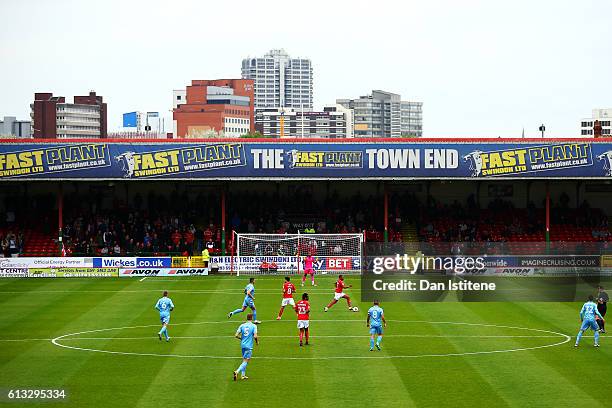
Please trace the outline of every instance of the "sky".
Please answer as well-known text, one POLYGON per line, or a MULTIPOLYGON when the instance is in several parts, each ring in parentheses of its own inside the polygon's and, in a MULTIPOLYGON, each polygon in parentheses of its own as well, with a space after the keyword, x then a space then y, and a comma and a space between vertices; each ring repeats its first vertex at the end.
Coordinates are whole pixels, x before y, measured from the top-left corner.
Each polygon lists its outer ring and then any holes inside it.
POLYGON ((171 130, 172 89, 182 89, 194 79, 239 78, 242 58, 261 56, 272 48, 283 48, 293 57, 310 58, 313 64, 315 109, 335 102, 337 98, 359 97, 377 88, 401 94, 403 100, 423 101, 424 137, 520 137, 524 128, 526 137, 539 137, 538 126, 545 123, 548 137, 578 137, 580 118, 590 117, 592 108, 612 108, 612 2, 599 0, 568 1, 564 0, 428 0, 376 1, 348 0, 299 2, 270 0, 250 1, 132 0, 126 1, 0 0, 0 115, 28 119, 34 92, 49 92, 70 98, 95 90, 108 104, 109 130, 119 130, 122 113, 133 111, 159 111, 166 119, 166 130, 171 130))

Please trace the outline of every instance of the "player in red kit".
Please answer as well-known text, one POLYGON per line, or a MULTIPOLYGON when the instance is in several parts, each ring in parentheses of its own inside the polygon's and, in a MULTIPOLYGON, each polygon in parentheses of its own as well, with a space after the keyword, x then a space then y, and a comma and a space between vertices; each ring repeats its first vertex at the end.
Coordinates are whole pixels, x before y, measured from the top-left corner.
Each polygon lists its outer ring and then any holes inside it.
POLYGON ((295 303, 293 297, 293 293, 294 295, 296 289, 294 285, 290 281, 290 277, 286 275, 285 280, 283 287, 283 297, 277 320, 281 320, 281 317, 284 311, 285 306, 290 305, 295 308, 295 303))
POLYGON ((344 288, 351 288, 353 285, 346 285, 344 281, 343 275, 339 275, 337 282, 335 284, 335 289, 334 298, 324 309, 325 313, 335 304, 342 298, 345 298, 347 301, 349 311, 352 310, 350 297, 344 293, 344 288))
POLYGON ((299 330, 299 337, 300 341, 299 345, 302 347, 304 335, 305 337, 305 344, 309 346, 309 323, 310 305, 308 300, 309 298, 307 293, 302 294, 302 300, 298 301, 295 307, 295 310, 298 316, 297 326, 299 330))
POLYGON ((309 254, 303 261, 304 269, 304 274, 302 278, 302 281, 301 286, 304 286, 305 281, 308 275, 312 276, 311 277, 311 282, 312 286, 316 286, 314 279, 314 266, 315 258, 311 255, 313 254, 309 254))

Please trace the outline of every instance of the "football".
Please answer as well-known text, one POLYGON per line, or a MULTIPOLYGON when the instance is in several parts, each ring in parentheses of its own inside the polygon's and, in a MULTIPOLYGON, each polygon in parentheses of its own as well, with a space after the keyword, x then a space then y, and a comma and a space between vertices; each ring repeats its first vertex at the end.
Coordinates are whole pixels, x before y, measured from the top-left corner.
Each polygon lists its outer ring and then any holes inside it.
POLYGON ((359 310, 360 309, 356 306, 355 305, 352 309, 353 312, 358 312, 359 310))

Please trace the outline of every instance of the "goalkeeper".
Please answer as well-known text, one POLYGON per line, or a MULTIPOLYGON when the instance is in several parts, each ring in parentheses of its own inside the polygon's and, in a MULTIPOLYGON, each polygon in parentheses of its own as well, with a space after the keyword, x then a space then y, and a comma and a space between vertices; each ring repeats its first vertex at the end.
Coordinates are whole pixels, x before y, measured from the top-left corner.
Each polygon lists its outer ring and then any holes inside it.
POLYGON ((308 254, 306 258, 305 257, 303 261, 304 269, 304 274, 302 278, 302 281, 301 286, 304 286, 305 281, 308 275, 310 275, 311 279, 311 284, 312 286, 316 286, 314 278, 314 266, 315 258, 311 255, 313 254, 308 254))

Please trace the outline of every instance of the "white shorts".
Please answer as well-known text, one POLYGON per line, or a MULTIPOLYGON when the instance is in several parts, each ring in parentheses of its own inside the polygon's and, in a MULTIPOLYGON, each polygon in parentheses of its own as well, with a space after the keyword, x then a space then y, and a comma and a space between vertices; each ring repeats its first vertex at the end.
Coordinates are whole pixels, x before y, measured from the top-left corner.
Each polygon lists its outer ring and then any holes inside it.
POLYGON ((293 298, 283 298, 281 304, 282 307, 284 307, 288 305, 295 306, 295 303, 293 298))
POLYGON ((297 328, 300 329, 305 329, 309 328, 309 320, 298 320, 297 323, 297 328))
POLYGON ((341 293, 334 293, 334 299, 337 301, 344 297, 346 295, 343 292, 341 293))

